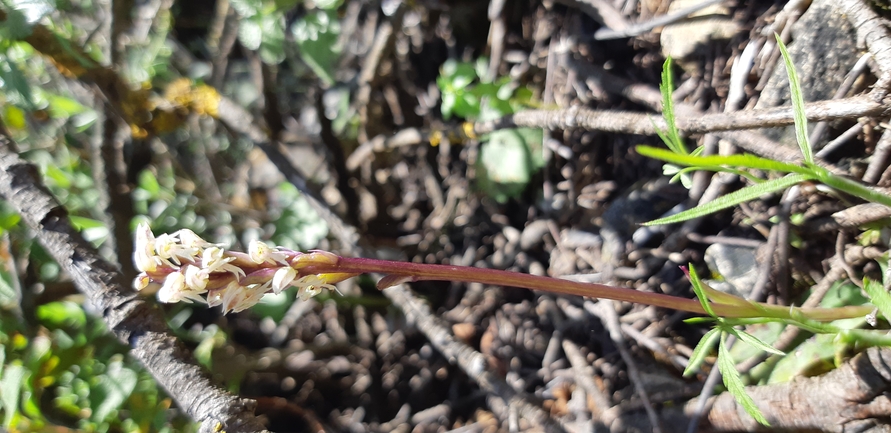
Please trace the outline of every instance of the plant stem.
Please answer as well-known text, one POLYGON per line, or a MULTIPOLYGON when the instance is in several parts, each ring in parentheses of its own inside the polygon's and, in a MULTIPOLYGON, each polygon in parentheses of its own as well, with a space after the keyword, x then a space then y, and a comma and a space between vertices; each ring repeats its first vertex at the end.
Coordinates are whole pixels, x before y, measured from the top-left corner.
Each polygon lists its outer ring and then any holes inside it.
MULTIPOLYGON (((702 315, 706 315, 699 301, 662 294, 642 292, 636 290, 592 283, 585 283, 500 270, 459 266, 411 263, 373 259, 340 257, 335 265, 313 265, 301 269, 300 273, 345 273, 349 274, 374 273, 405 277, 405 281, 440 281, 471 282, 494 285, 507 286, 565 294, 609 299, 673 309, 702 315)), ((817 308, 807 309, 789 308, 740 300, 737 304, 712 303, 713 313, 726 318, 750 318, 767 316, 792 319, 803 316, 812 320, 825 321, 864 316, 872 311, 872 307, 846 307, 829 309, 817 308)))

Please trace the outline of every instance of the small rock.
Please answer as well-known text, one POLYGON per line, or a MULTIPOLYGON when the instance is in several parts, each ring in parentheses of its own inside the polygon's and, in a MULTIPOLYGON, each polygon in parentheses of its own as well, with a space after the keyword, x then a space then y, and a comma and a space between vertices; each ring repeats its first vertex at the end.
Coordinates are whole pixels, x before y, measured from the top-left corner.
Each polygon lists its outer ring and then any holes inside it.
MULTIPOLYGON (((716 4, 702 9, 684 20, 667 26, 662 30, 661 37, 662 52, 665 57, 671 57, 677 60, 679 65, 689 71, 697 65, 692 57, 703 50, 712 40, 730 39, 740 31, 740 26, 730 18, 728 8, 720 4, 716 4)), ((701 0, 676 0, 671 2, 669 13, 701 3, 701 0)))
POLYGON ((756 259, 757 249, 747 247, 713 244, 706 249, 705 260, 711 270, 724 278, 724 282, 708 282, 715 289, 739 296, 749 297, 758 277, 758 264, 756 259))

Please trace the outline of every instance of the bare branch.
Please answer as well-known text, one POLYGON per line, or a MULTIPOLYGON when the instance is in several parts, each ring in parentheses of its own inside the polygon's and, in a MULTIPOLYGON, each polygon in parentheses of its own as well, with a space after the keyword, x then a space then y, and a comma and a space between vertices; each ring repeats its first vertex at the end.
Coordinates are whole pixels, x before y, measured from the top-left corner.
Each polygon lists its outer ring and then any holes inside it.
MULTIPOLYGON (((577 107, 562 110, 530 110, 517 113, 493 121, 477 122, 473 125, 475 134, 485 134, 500 129, 515 127, 532 127, 552 129, 573 129, 578 128, 611 132, 650 135, 655 134, 657 129, 667 129, 664 120, 657 114, 607 110, 593 110, 577 107)), ((695 117, 681 117, 677 119, 678 128, 688 133, 697 133, 751 129, 790 125, 794 123, 792 107, 778 107, 774 108, 728 113, 705 114, 695 117)), ((870 116, 883 116, 889 114, 889 108, 866 96, 858 96, 849 98, 805 104, 807 120, 816 121, 832 120, 870 116)))

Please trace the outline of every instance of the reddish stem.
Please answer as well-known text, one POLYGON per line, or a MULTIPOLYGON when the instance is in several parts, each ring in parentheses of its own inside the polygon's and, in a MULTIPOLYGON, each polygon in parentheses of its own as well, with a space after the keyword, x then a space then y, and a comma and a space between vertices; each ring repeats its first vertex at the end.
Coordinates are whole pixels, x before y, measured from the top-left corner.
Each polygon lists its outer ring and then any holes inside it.
MULTIPOLYGON (((479 283, 514 287, 545 291, 554 293, 601 298, 651 305, 699 314, 706 314, 698 301, 661 294, 643 292, 635 290, 592 283, 584 283, 500 270, 459 266, 400 262, 363 258, 351 258, 341 257, 334 267, 337 272, 352 273, 377 273, 410 277, 414 281, 432 280, 479 283)), ((305 273, 332 272, 313 266, 300 271, 305 273)), ((725 312, 716 309, 719 314, 725 312)))
MULTIPOLYGON (((602 298, 661 307, 703 315, 707 315, 698 300, 677 297, 656 293, 651 293, 593 283, 584 283, 500 270, 448 265, 423 264, 372 259, 339 257, 337 263, 312 265, 300 269, 301 274, 315 274, 336 273, 353 274, 374 273, 406 277, 380 281, 385 288, 403 281, 420 281, 429 280, 482 283, 596 298, 602 298)), ((863 316, 872 311, 870 306, 852 306, 828 309, 818 308, 790 309, 786 307, 749 302, 741 299, 735 304, 711 303, 712 309, 717 316, 727 318, 757 318, 762 317, 791 318, 793 310, 803 314, 806 319, 824 321, 863 316)))

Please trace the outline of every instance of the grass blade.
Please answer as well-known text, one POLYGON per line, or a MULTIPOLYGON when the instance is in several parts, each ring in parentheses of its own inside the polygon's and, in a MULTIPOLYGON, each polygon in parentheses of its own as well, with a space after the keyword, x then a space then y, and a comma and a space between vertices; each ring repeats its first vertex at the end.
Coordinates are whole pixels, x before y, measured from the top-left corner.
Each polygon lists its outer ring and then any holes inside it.
POLYGON ((662 95, 663 109, 663 116, 666 122, 668 129, 666 133, 659 132, 658 134, 673 152, 681 154, 687 154, 688 152, 680 136, 677 126, 674 112, 672 95, 673 91, 673 75, 671 69, 672 58, 667 58, 663 65, 660 89, 662 95))
POLYGON ((814 159, 808 137, 807 120, 805 113, 803 96, 795 68, 786 47, 777 33, 776 39, 784 61, 790 85, 792 107, 793 109, 796 132, 796 137, 804 159, 808 163, 814 163, 814 159))
POLYGON ((803 174, 792 174, 781 178, 770 180, 754 185, 749 186, 734 192, 718 198, 710 202, 671 216, 644 223, 645 226, 667 224, 681 222, 713 213, 759 197, 763 195, 770 194, 790 187, 804 181, 811 179, 813 177, 803 174))
POLYGON ((641 155, 681 166, 714 167, 728 166, 734 169, 744 168, 791 173, 811 174, 812 170, 801 166, 759 157, 751 154, 733 155, 726 155, 696 156, 688 154, 679 154, 662 149, 650 146, 638 145, 635 150, 641 155))
POLYGON ((754 400, 745 392, 745 388, 739 373, 736 369, 733 359, 729 352, 724 335, 722 335, 719 345, 718 362, 719 369, 723 377, 723 381, 727 389, 736 400, 746 411, 751 416, 762 425, 769 426, 770 424, 755 404, 754 400))

